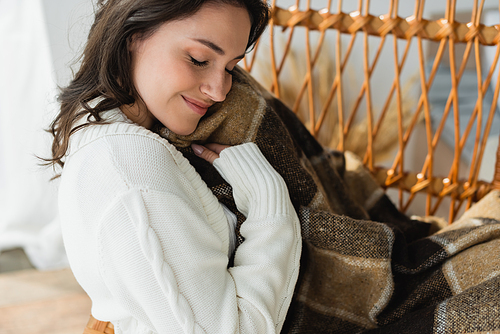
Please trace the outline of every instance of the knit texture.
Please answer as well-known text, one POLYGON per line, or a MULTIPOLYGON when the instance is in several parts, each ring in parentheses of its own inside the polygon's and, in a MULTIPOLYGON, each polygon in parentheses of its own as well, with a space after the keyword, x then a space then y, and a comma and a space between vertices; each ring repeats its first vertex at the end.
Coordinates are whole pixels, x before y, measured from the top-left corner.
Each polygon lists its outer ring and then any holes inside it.
POLYGON ((281 330, 297 278, 301 249, 301 239, 297 216, 289 199, 285 183, 265 159, 258 148, 251 143, 226 149, 217 163, 218 168, 229 179, 247 212, 244 231, 246 241, 240 245, 234 257, 234 267, 228 268, 231 253, 230 239, 234 229, 229 224, 222 206, 187 160, 168 141, 149 131, 128 121, 119 110, 111 110, 104 115, 112 124, 90 126, 72 135, 70 151, 62 174, 59 203, 65 244, 71 267, 78 281, 92 299, 92 313, 96 319, 110 321, 114 324, 116 333, 275 333, 281 330))

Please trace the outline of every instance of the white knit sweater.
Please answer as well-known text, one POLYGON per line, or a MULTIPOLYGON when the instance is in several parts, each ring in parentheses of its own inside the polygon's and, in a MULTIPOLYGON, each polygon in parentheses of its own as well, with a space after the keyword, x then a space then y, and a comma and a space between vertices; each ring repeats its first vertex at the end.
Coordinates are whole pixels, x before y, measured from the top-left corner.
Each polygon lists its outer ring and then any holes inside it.
POLYGON ((240 230, 245 239, 236 251, 234 265, 228 269, 230 229, 223 208, 187 160, 166 140, 146 129, 130 122, 118 109, 107 112, 107 118, 114 121, 107 125, 93 125, 72 135, 70 148, 62 174, 59 204, 65 244, 70 264, 75 276, 92 300, 92 313, 96 319, 113 322, 116 333, 274 333, 280 331, 289 306, 298 274, 301 249, 300 227, 285 184, 253 143, 226 148, 214 165, 231 185, 238 208, 247 218, 240 230))

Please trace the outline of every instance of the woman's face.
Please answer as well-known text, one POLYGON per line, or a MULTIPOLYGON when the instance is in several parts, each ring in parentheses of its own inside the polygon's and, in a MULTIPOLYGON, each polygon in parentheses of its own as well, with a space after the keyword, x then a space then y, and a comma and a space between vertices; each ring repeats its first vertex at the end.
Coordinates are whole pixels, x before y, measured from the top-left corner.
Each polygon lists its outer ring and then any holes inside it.
POLYGON ((165 23, 147 39, 133 39, 130 48, 132 59, 132 76, 135 87, 141 98, 133 106, 122 106, 122 111, 135 122, 150 129, 155 118, 176 134, 185 135, 192 133, 196 128, 200 119, 211 105, 224 100, 231 87, 232 81, 231 72, 238 62, 244 56, 250 32, 251 24, 247 9, 226 5, 218 6, 204 5, 196 14, 185 19, 165 23))

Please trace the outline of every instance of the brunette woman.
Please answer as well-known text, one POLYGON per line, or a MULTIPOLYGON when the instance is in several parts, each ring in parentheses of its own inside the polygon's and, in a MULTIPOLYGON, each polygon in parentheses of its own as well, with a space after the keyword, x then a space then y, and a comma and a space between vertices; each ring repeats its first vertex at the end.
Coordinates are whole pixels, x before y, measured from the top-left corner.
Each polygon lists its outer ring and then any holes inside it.
POLYGON ((240 231, 245 240, 235 251, 235 216, 220 204, 187 160, 167 141, 153 131, 158 123, 181 135, 192 133, 209 107, 224 100, 231 87, 231 72, 266 27, 269 13, 267 5, 259 0, 107 0, 99 3, 79 70, 70 84, 60 95, 61 111, 51 126, 54 137, 52 163, 61 166, 60 212, 66 249, 74 275, 92 300, 92 316, 101 321, 111 321, 116 333, 280 333, 297 279, 301 247, 299 223, 284 183, 253 143, 230 147, 214 144, 192 147, 196 154, 212 163, 232 187, 238 208, 247 218, 240 231), (234 251, 234 266, 227 267, 234 251))

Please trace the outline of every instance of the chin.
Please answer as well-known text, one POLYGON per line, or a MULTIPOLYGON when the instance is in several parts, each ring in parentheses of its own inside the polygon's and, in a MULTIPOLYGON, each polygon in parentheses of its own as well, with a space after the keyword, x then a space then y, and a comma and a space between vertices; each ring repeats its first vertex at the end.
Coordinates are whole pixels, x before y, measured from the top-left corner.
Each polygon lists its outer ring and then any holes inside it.
POLYGON ((194 131, 179 132, 175 132, 176 134, 182 136, 186 136, 190 135, 195 131, 193 130, 194 131))
POLYGON ((173 120, 166 119, 165 122, 164 122, 160 120, 161 123, 169 130, 177 135, 182 136, 186 136, 192 134, 197 128, 199 123, 199 119, 194 120, 192 119, 184 119, 184 121, 178 120, 173 121, 173 120))
POLYGON ((188 128, 174 128, 166 127, 168 128, 177 135, 182 136, 187 136, 192 134, 196 129, 196 127, 188 128))

